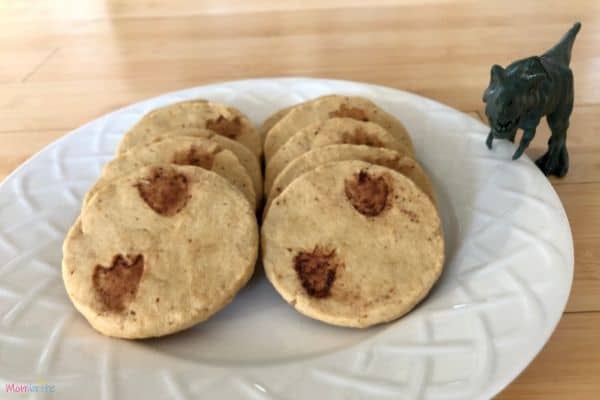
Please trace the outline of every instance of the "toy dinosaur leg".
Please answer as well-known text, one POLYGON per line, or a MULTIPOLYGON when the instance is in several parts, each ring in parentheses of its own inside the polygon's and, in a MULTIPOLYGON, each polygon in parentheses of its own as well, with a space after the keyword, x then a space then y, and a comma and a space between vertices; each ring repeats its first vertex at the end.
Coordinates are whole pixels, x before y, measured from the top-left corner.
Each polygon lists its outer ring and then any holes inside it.
POLYGON ((515 130, 513 134, 509 137, 507 138, 510 142, 514 143, 515 142, 515 138, 517 133, 517 130, 515 130))
POLYGON ((557 176, 559 177, 563 177, 567 174, 569 167, 569 157, 567 149, 566 144, 561 148, 560 158, 559 159, 559 164, 557 172, 557 176))
POLYGON ((552 132, 552 134, 548 142, 548 150, 536 163, 545 175, 554 175, 562 178, 568 172, 569 160, 566 144, 566 137, 568 124, 568 120, 559 117, 555 114, 550 114, 547 119, 552 132))
POLYGON ((532 139, 534 138, 535 134, 535 128, 531 129, 525 129, 523 133, 523 135, 519 144, 519 146, 513 155, 512 159, 515 160, 519 158, 523 153, 529 145, 532 139))
POLYGON ((569 165, 569 158, 566 144, 567 130, 569 126, 569 121, 573 108, 573 83, 571 71, 569 70, 563 72, 569 78, 566 82, 567 85, 562 94, 562 100, 553 112, 547 115, 548 124, 551 130, 551 136, 548 142, 549 147, 546 154, 535 162, 545 175, 554 175, 560 177, 565 176, 568 171, 569 165))

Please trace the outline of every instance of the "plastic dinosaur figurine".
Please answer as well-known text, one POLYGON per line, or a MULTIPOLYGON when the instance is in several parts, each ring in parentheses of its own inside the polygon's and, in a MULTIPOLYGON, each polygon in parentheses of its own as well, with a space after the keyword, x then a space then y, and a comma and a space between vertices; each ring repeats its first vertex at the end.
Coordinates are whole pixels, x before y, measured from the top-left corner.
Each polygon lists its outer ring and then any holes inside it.
POLYGON ((519 145, 512 158, 516 160, 521 156, 535 135, 536 128, 544 115, 551 130, 551 136, 548 142, 548 151, 535 162, 545 175, 554 175, 562 177, 568 172, 569 161, 566 143, 567 130, 573 106, 574 91, 573 86, 573 75, 569 66, 573 44, 582 25, 578 22, 569 30, 555 46, 540 56, 535 56, 516 61, 504 68, 498 65, 492 66, 490 83, 483 96, 486 107, 485 111, 490 123, 491 130, 485 143, 491 150, 493 139, 507 139, 514 142, 517 129, 523 129, 523 135, 519 145))

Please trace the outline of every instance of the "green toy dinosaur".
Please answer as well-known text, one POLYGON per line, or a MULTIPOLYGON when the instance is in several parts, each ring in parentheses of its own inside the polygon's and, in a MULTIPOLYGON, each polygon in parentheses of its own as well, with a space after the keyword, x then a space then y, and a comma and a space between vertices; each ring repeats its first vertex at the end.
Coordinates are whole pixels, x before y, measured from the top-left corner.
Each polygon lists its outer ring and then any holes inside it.
POLYGON ((492 66, 490 83, 483 96, 486 107, 485 111, 489 121, 491 129, 486 141, 487 146, 491 149, 493 139, 507 139, 514 142, 517 129, 523 129, 523 135, 519 145, 512 158, 516 160, 521 156, 535 135, 536 128, 544 115, 551 130, 548 151, 535 162, 545 175, 554 175, 562 177, 567 173, 569 165, 566 138, 569 121, 573 106, 574 91, 573 86, 573 75, 569 66, 573 44, 581 25, 578 21, 555 46, 540 56, 534 56, 513 62, 504 69, 498 65, 492 66))

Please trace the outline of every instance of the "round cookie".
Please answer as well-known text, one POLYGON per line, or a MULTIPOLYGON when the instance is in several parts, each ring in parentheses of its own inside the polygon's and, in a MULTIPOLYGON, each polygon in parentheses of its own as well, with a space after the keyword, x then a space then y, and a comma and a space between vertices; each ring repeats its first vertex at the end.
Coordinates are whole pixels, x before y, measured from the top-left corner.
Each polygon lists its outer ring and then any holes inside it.
POLYGON ((167 137, 160 141, 138 145, 106 164, 101 177, 87 194, 83 204, 85 206, 96 192, 108 182, 131 173, 144 166, 155 164, 167 164, 190 165, 210 170, 225 178, 244 194, 254 209, 260 200, 254 190, 252 181, 248 173, 233 153, 210 139, 183 136, 181 137, 167 137))
POLYGON ((278 122, 268 131, 264 143, 264 151, 267 162, 286 141, 298 131, 311 123, 337 117, 344 117, 373 122, 381 126, 388 131, 406 147, 410 155, 414 154, 412 143, 406 130, 398 119, 378 107, 372 102, 364 98, 334 95, 328 95, 302 104, 293 108, 278 122))
MULTIPOLYGON (((233 152, 248 172, 252 180, 256 194, 262 198, 263 188, 263 181, 261 168, 259 160, 248 148, 240 143, 217 134, 210 130, 202 128, 179 128, 174 130, 166 132, 157 137, 148 137, 140 138, 139 145, 162 140, 168 137, 182 136, 199 137, 210 139, 218 144, 222 147, 233 152)), ((128 149, 125 148, 117 154, 124 154, 128 149)))
POLYGON ((365 145, 373 147, 380 147, 392 149, 404 154, 410 153, 404 145, 378 124, 360 121, 350 118, 332 118, 327 120, 311 123, 294 134, 269 160, 266 166, 264 188, 267 195, 277 175, 293 160, 311 149, 338 144, 348 144, 365 145))
POLYGON ((204 128, 238 142, 244 145, 260 158, 262 151, 261 140, 253 125, 247 117, 238 110, 232 107, 203 100, 193 100, 180 102, 162 107, 152 111, 144 116, 138 123, 125 134, 119 146, 118 153, 121 153, 143 141, 147 141, 151 138, 162 135, 166 132, 179 128, 204 128))
POLYGON ((444 243, 440 219, 432 202, 410 179, 388 168, 359 161, 340 161, 321 166, 295 179, 272 204, 262 226, 261 244, 263 263, 267 277, 282 297, 302 314, 331 324, 352 327, 365 327, 393 320, 407 313, 426 296, 441 274, 444 260, 444 243))
POLYGON ((259 132, 263 142, 269 130, 285 116, 288 112, 297 107, 312 102, 316 101, 320 101, 326 98, 338 96, 336 95, 324 95, 304 102, 298 103, 294 105, 286 107, 272 114, 264 120, 259 129, 259 132))
POLYGON ((411 157, 390 149, 373 147, 361 145, 342 144, 317 148, 301 155, 289 163, 277 176, 268 195, 265 210, 269 207, 271 202, 297 177, 322 165, 330 162, 350 160, 358 160, 388 167, 408 177, 436 204, 433 187, 429 178, 418 162, 411 157))
POLYGON ((242 194, 223 178, 199 167, 164 165, 145 167, 126 177, 112 181, 99 190, 68 234, 63 246, 62 275, 67 293, 73 303, 95 329, 106 335, 124 338, 141 338, 162 336, 185 329, 208 318, 229 303, 252 275, 258 251, 258 232, 254 211, 242 194))
POLYGON ((331 94, 322 96, 290 106, 284 108, 276 112, 263 121, 259 130, 263 142, 269 130, 285 116, 288 112, 297 107, 316 101, 322 101, 323 99, 336 97, 337 95, 331 94))

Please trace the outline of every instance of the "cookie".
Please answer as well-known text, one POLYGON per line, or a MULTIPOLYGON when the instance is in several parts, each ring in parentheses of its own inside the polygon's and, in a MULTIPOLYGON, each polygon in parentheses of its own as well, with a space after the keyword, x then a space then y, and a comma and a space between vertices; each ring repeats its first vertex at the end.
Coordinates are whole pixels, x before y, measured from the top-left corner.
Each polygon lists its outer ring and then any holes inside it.
POLYGON ((109 182, 98 191, 70 231, 63 245, 62 275, 67 293, 74 305, 96 330, 106 335, 124 338, 143 338, 167 335, 187 328, 208 318, 229 303, 252 275, 258 251, 258 230, 254 211, 245 198, 232 184, 215 173, 201 168, 186 166, 163 165, 145 167, 128 176, 109 182))
POLYGON ((309 317, 336 325, 352 327, 365 327, 393 320, 407 313, 426 296, 441 274, 444 260, 444 242, 440 219, 433 203, 410 179, 392 169, 359 161, 341 161, 323 165, 296 178, 273 202, 262 226, 261 245, 263 263, 267 277, 281 296, 299 312, 309 317))
POLYGON ((327 120, 314 122, 301 129, 288 140, 268 161, 265 172, 265 193, 268 194, 274 180, 281 171, 293 160, 304 153, 312 149, 337 144, 353 144, 387 148, 395 150, 402 154, 409 154, 410 152, 403 143, 399 142, 396 138, 378 124, 360 121, 350 118, 332 118, 327 120))
MULTIPOLYGON (((162 140, 169 137, 182 137, 180 136, 200 137, 210 139, 218 144, 222 147, 233 152, 245 168, 251 177, 256 194, 262 198, 263 188, 263 179, 259 159, 245 146, 233 140, 227 138, 207 129, 201 128, 180 128, 166 132, 157 137, 147 137, 141 138, 138 145, 150 143, 162 140)), ((128 149, 123 148, 119 154, 125 153, 128 149)))
POLYGON ((119 146, 118 153, 122 153, 142 141, 146 141, 178 128, 203 128, 211 130, 220 135, 236 141, 244 145, 260 158, 262 153, 262 146, 260 137, 250 120, 238 110, 232 107, 203 100, 191 100, 173 104, 159 108, 147 114, 133 127, 125 134, 119 146))
POLYGON ((369 121, 380 125, 400 141, 408 149, 410 156, 414 154, 412 143, 406 130, 399 120, 378 107, 372 102, 364 98, 334 95, 329 95, 302 104, 293 108, 278 122, 269 130, 264 141, 264 151, 267 162, 284 143, 299 130, 312 123, 338 117, 352 118, 361 121, 369 121))
POLYGON ((284 108, 274 113, 265 119, 259 128, 259 132, 263 142, 265 138, 268 131, 277 123, 290 111, 295 108, 306 104, 312 102, 317 101, 321 101, 324 99, 337 96, 338 95, 326 95, 320 97, 303 102, 290 106, 284 108))
POLYGON ((273 184, 267 198, 266 210, 274 199, 297 177, 322 165, 330 162, 352 160, 357 160, 388 167, 408 177, 436 204, 433 187, 430 180, 420 164, 411 157, 390 149, 369 147, 370 146, 342 144, 323 147, 315 149, 303 154, 289 163, 278 175, 273 184))
POLYGON ((180 136, 182 137, 168 137, 156 142, 135 146, 125 153, 106 164, 101 177, 88 193, 84 201, 84 207, 98 190, 108 182, 131 173, 144 166, 155 164, 165 164, 190 165, 210 170, 225 178, 241 191, 255 209, 260 200, 254 190, 252 181, 248 173, 234 154, 210 139, 180 136))

